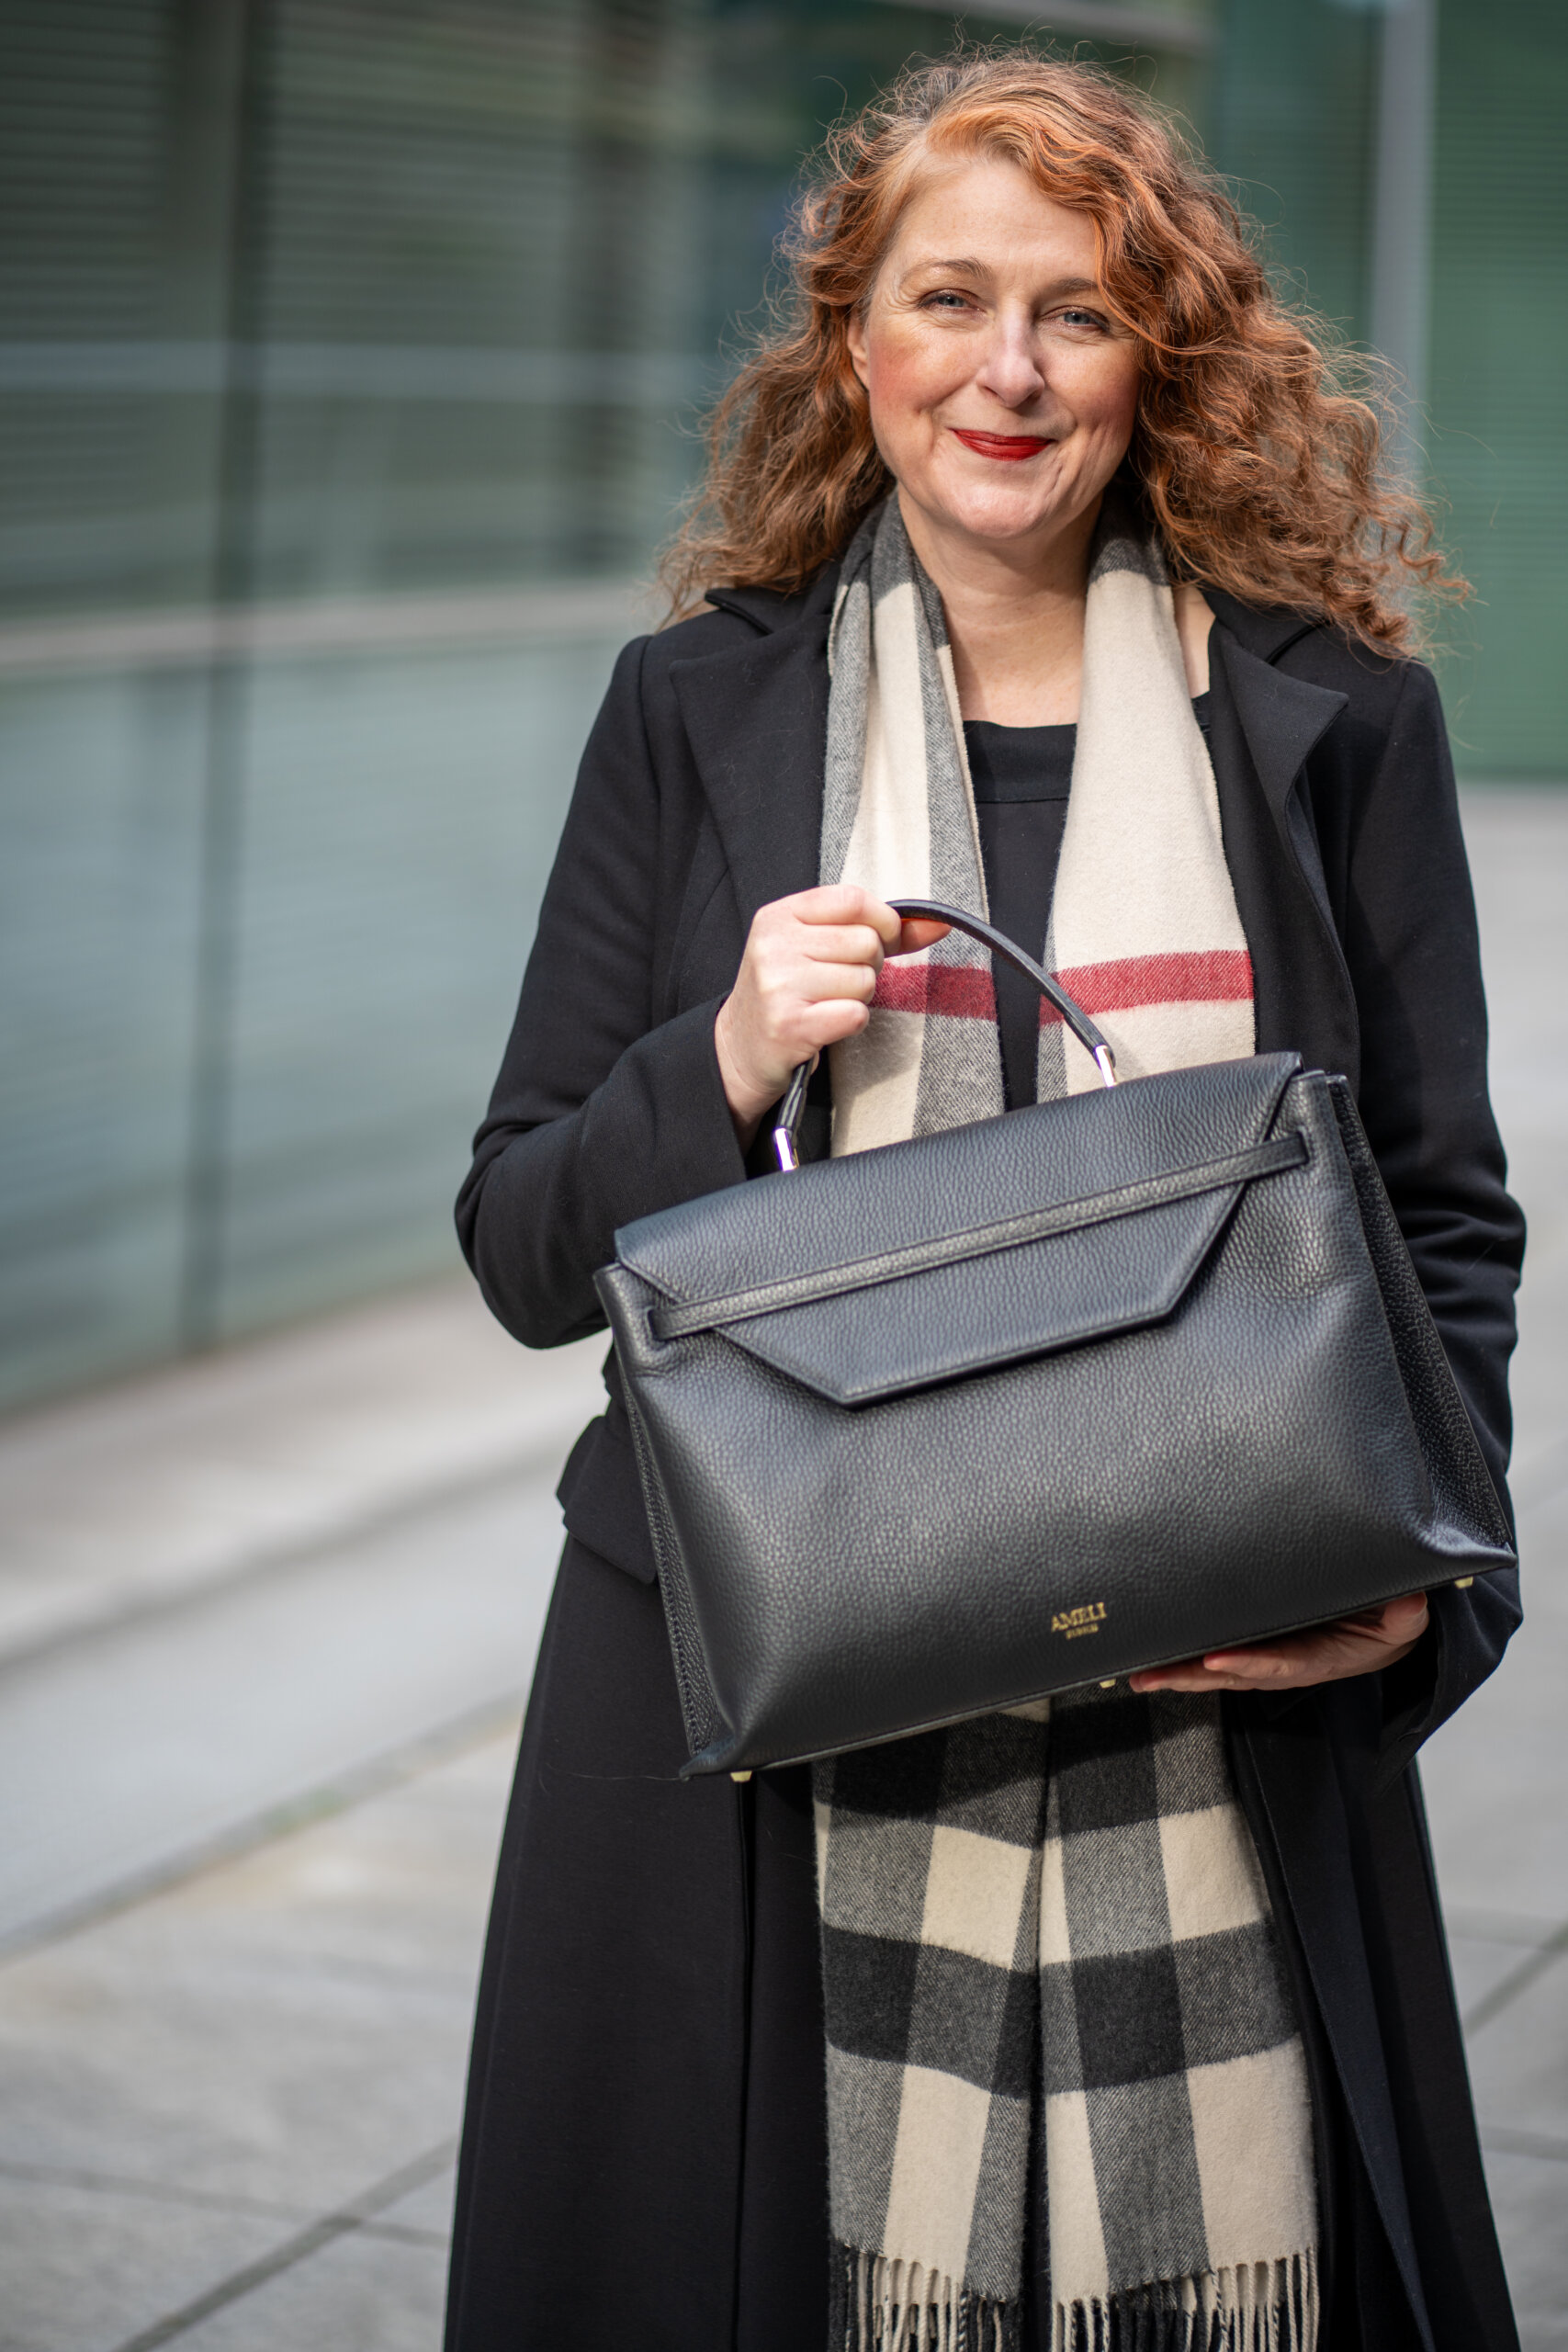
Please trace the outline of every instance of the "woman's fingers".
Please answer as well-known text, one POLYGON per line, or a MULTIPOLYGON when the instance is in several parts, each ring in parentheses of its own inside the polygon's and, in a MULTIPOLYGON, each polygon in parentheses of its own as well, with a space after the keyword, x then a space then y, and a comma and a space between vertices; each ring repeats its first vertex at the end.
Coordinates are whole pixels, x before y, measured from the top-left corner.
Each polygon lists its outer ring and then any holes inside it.
POLYGON ((1359 1625, 1364 1623, 1385 1642, 1401 1643, 1416 1638, 1425 1629, 1429 1612, 1426 1593, 1416 1593, 1396 1599, 1375 1610, 1344 1621, 1348 1625, 1359 1625))
POLYGON ((796 978, 801 1001, 807 1004, 849 998, 867 1006, 875 993, 876 970, 869 965, 857 963, 819 963, 808 961, 796 978))
POLYGON ((865 1004, 846 998, 819 1001, 803 1023, 812 1052, 818 1052, 858 1034, 866 1025, 868 1012, 865 1004))
POLYGON ((1312 1682, 1350 1678, 1382 1668, 1406 1654, 1425 1629, 1428 1611, 1425 1595, 1406 1596, 1381 1606, 1280 1641, 1209 1654, 1201 1663, 1209 1670, 1238 1677, 1244 1688, 1250 1684, 1303 1687, 1312 1682))
POLYGON ((805 924, 798 933, 799 948, 808 959, 827 964, 855 964, 879 968, 886 952, 880 933, 870 923, 822 925, 805 924))
POLYGON ((798 1063, 864 1028, 881 965, 888 955, 915 953, 945 935, 948 926, 925 920, 903 922, 888 904, 856 885, 822 886, 762 907, 753 921, 737 984, 718 1015, 715 1037, 725 1093, 742 1140, 749 1140, 761 1114, 780 1095, 798 1063))
POLYGON ((875 931, 881 953, 890 956, 905 956, 927 949, 950 933, 951 925, 926 918, 900 918, 891 906, 853 886, 840 885, 821 888, 780 903, 796 911, 800 921, 815 927, 868 925, 875 931))
POLYGON ((1165 1690, 1190 1693, 1226 1690, 1304 1688, 1379 1670, 1405 1657, 1425 1631, 1428 1613, 1425 1595, 1406 1596, 1365 1612, 1270 1643, 1245 1645, 1132 1676, 1131 1688, 1139 1692, 1165 1690))
POLYGON ((950 925, 925 918, 900 918, 890 905, 854 885, 824 886, 776 903, 768 912, 784 914, 807 927, 812 942, 810 952, 827 959, 908 955, 929 948, 949 933, 950 925))
POLYGON ((737 983, 717 1017, 715 1035, 721 1080, 740 1138, 748 1143, 763 1111, 779 1097, 797 1064, 863 1028, 882 961, 901 937, 899 920, 886 904, 856 886, 838 885, 807 891, 761 908, 752 923, 737 983))
POLYGON ((874 930, 883 952, 896 951, 900 933, 900 919, 886 903, 858 886, 841 884, 819 887, 774 904, 803 923, 816 927, 840 925, 865 925, 874 930))
POLYGON ((1254 1690, 1259 1687, 1256 1681, 1208 1670, 1200 1660, 1129 1677, 1129 1688, 1139 1696, 1157 1691, 1191 1695, 1216 1695, 1224 1692, 1254 1690))

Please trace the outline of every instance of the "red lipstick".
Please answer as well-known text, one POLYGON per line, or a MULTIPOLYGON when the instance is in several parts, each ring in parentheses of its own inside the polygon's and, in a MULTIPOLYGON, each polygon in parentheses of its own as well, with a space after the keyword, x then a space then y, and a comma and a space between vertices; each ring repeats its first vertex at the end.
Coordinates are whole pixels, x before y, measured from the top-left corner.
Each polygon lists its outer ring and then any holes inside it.
POLYGON ((959 440, 978 454, 999 461, 1015 462, 1033 458, 1050 445, 1045 436, 1008 435, 955 428, 952 428, 959 440))

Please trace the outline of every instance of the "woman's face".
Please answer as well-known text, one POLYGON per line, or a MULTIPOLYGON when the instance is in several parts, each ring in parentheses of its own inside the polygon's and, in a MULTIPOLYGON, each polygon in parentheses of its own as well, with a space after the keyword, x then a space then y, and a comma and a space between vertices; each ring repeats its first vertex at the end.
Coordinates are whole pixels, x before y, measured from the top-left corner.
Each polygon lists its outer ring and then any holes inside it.
POLYGON ((900 488, 907 517, 912 505, 936 536, 1008 547, 1016 554, 1042 552, 1094 506, 1128 447, 1135 418, 1139 379, 1138 343, 1111 315, 1099 290, 1095 234, 1089 217, 1047 199, 1019 167, 1003 160, 962 162, 929 181, 907 206, 867 304, 849 331, 852 360, 868 392, 875 442, 900 488))

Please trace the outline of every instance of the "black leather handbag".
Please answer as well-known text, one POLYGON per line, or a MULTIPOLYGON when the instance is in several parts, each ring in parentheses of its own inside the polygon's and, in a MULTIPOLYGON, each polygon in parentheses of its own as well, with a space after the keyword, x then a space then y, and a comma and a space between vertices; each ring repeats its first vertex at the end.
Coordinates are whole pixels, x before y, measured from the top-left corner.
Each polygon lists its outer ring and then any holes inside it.
POLYGON ((1030 975, 1100 1064, 1107 1088, 853 1156, 797 1167, 795 1139, 807 1073, 797 1072, 774 1131, 781 1170, 628 1225, 596 1284, 611 1323, 637 1449, 691 1753, 688 1774, 812 1758, 1338 1616, 1514 1563, 1509 1532, 1346 1083, 1276 1053, 1115 1084, 1106 1040, 1051 977, 986 924, 939 903, 899 899, 897 911, 952 922, 1030 975))

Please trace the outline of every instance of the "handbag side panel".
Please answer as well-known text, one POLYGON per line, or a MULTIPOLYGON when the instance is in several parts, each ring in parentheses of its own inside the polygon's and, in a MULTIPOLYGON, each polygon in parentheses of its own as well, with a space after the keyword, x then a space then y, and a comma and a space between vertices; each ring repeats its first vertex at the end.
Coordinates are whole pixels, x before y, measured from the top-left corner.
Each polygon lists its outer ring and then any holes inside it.
POLYGON ((1416 1436, 1426 1461, 1437 1512, 1469 1540, 1496 1550, 1498 1567, 1515 1564, 1511 1532, 1476 1438, 1357 1109, 1348 1080, 1334 1075, 1325 1081, 1350 1173, 1367 1249, 1377 1283, 1416 1436))
MULTIPOLYGON (((690 1753, 695 1757, 729 1731, 716 1699, 707 1669, 678 1533, 637 1398, 635 1382, 626 1381, 623 1388, 658 1572, 659 1584, 682 1719, 690 1753)), ((644 1321, 652 1294, 615 1265, 596 1276, 596 1286, 611 1323, 617 1351, 624 1363, 636 1347, 635 1323, 639 1315, 644 1321)))

